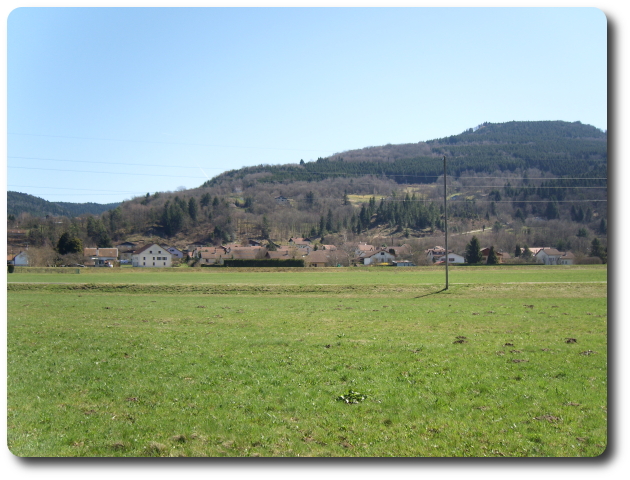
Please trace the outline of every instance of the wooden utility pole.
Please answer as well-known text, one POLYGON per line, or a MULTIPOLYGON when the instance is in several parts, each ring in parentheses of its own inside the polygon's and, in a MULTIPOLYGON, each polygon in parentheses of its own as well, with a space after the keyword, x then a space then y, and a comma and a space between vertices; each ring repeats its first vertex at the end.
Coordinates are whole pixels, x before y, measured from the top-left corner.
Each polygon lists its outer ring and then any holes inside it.
POLYGON ((448 238, 447 215, 447 183, 446 176, 447 172, 446 163, 446 156, 443 157, 444 167, 444 219, 445 241, 445 290, 448 290, 449 283, 448 278, 448 267, 449 261, 448 238))

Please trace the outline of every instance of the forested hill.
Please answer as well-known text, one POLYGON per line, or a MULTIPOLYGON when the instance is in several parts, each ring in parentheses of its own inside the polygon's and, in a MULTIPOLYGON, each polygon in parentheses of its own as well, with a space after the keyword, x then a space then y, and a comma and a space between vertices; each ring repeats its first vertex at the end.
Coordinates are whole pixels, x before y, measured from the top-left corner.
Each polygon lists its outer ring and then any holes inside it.
POLYGON ((21 212, 26 212, 34 216, 40 217, 48 215, 74 217, 89 213, 90 214, 99 215, 104 212, 117 207, 119 203, 102 204, 90 203, 50 202, 41 198, 27 194, 11 191, 7 191, 7 215, 18 216, 21 212))
POLYGON ((489 173, 499 170, 506 171, 525 170, 532 167, 557 176, 607 176, 607 134, 596 128, 579 122, 547 121, 523 122, 514 121, 500 124, 486 123, 467 130, 461 134, 414 144, 392 145, 365 148, 341 153, 312 162, 276 166, 264 165, 229 171, 210 180, 203 186, 215 186, 227 179, 238 179, 254 174, 258 182, 318 181, 326 178, 353 177, 364 175, 373 175, 393 180, 400 184, 413 183, 433 183, 443 171, 443 155, 447 156, 450 175, 458 176, 466 172, 489 173))

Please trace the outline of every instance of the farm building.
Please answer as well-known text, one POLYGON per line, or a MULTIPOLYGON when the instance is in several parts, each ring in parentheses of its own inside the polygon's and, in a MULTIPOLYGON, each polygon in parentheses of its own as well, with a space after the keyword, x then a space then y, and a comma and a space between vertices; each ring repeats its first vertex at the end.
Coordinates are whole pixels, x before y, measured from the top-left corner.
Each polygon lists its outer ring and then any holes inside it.
POLYGON ((363 256, 363 261, 364 265, 371 265, 385 263, 391 264, 395 260, 395 256, 387 251, 383 250, 380 250, 364 257, 363 256))
POLYGON ((145 246, 135 252, 132 256, 132 266, 135 267, 153 268, 158 267, 171 267, 172 255, 163 247, 154 243, 145 246))
POLYGON ((118 259, 118 248, 84 248, 83 256, 87 258, 84 262, 86 266, 99 267, 104 267, 113 266, 118 259))
POLYGON ((536 253, 534 257, 538 263, 542 263, 546 265, 569 265, 573 264, 574 256, 571 252, 561 252, 554 248, 541 248, 536 253))

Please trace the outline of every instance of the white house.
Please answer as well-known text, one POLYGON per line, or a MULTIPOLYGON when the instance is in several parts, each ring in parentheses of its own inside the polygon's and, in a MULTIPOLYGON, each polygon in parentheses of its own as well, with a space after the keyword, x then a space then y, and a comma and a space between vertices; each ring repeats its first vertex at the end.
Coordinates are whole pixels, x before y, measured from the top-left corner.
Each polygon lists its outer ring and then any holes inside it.
POLYGON ((364 265, 371 265, 375 264, 386 263, 391 264, 395 259, 394 255, 384 250, 381 250, 368 255, 363 258, 364 265))
POLYGON ((571 252, 561 252, 554 248, 541 248, 535 255, 534 257, 538 263, 542 263, 546 265, 568 265, 573 264, 574 256, 571 252))
POLYGON ((562 265, 572 265, 574 262, 575 257, 574 254, 569 251, 566 251, 558 260, 559 264, 562 265))
MULTIPOLYGON (((449 253, 448 256, 448 260, 449 264, 455 263, 460 264, 464 264, 466 259, 462 256, 454 253, 449 253)), ((442 262, 443 263, 446 258, 445 254, 437 259, 436 263, 442 262)))
MULTIPOLYGON (((427 257, 427 260, 431 262, 436 262, 439 257, 443 257, 447 253, 444 247, 440 246, 436 246, 433 248, 425 250, 425 253, 427 257)), ((452 251, 453 250, 449 250, 449 255, 452 251)))
POLYGON ((165 247, 166 250, 170 253, 171 253, 172 257, 180 259, 184 257, 184 253, 176 248, 174 247, 165 247))
POLYGON ((160 267, 164 268, 171 267, 172 257, 171 253, 169 252, 163 247, 157 244, 149 244, 136 251, 132 256, 132 266, 135 267, 155 268, 160 267))

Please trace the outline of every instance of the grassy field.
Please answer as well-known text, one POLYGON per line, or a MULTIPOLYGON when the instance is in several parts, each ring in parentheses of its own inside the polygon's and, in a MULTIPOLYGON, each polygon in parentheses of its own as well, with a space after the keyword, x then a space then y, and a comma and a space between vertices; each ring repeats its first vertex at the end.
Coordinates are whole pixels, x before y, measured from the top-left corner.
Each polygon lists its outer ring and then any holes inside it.
MULTIPOLYGON (((116 269, 72 268, 66 271, 81 273, 77 274, 35 273, 13 273, 8 276, 8 282, 48 283, 145 284, 183 285, 196 284, 264 285, 363 285, 367 286, 396 285, 444 284, 444 267, 407 267, 403 268, 383 267, 358 267, 356 268, 291 268, 281 269, 227 268, 187 268, 153 269, 129 268, 116 269)), ((485 266, 475 267, 449 267, 449 284, 478 284, 515 282, 519 283, 536 282, 558 283, 567 282, 607 282, 607 271, 605 266, 592 265, 576 266, 505 266, 492 267, 485 266)))
POLYGON ((324 271, 265 272, 205 269, 201 271, 138 272, 113 269, 78 275, 10 274, 8 288, 8 446, 16 456, 553 456, 600 456, 607 444, 607 290, 605 266, 564 268, 524 268, 451 269, 451 289, 442 292, 443 271, 435 269, 328 269, 324 271), (347 403, 339 397, 352 398, 355 391, 359 403, 347 403))

